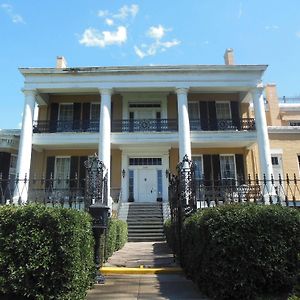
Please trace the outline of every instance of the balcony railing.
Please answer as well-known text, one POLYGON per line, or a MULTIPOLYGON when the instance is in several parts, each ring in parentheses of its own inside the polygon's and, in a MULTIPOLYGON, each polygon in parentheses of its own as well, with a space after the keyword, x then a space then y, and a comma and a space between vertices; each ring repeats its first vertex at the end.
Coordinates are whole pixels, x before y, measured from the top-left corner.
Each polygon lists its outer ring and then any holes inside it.
POLYGON ((236 131, 255 130, 255 120, 252 118, 242 118, 240 119, 223 119, 209 120, 203 124, 202 123, 200 119, 190 119, 190 130, 193 131, 203 130, 210 131, 222 131, 231 130, 236 131))
POLYGON ((280 97, 279 100, 280 103, 296 103, 300 104, 300 99, 299 95, 298 97, 288 97, 282 96, 284 97, 280 97))
MULTIPOLYGON (((113 120, 111 123, 111 131, 114 132, 170 132, 178 131, 178 123, 177 119, 133 119, 135 120, 126 119, 124 120, 113 120)), ((99 132, 99 121, 97 120, 73 121, 49 120, 47 121, 34 121, 33 128, 33 133, 72 132, 99 132)), ((255 130, 255 120, 252 118, 243 118, 239 119, 228 119, 210 120, 202 123, 200 119, 190 119, 190 127, 191 131, 224 131, 228 130, 237 131, 242 131, 255 130)))

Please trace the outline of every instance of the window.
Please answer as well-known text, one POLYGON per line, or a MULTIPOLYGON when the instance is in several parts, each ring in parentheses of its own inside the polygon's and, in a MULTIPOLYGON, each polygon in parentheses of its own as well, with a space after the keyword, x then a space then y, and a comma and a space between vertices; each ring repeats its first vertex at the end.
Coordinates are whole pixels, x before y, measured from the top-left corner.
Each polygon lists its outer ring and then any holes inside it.
POLYGON ((60 104, 59 109, 58 122, 57 131, 61 131, 72 130, 73 128, 73 104, 60 104))
POLYGON ((129 165, 162 165, 162 159, 160 158, 130 158, 129 161, 129 165))
POLYGON ((157 170, 157 197, 158 199, 162 199, 163 186, 162 183, 162 170, 157 170))
POLYGON ((274 166, 279 165, 278 156, 272 156, 271 159, 272 165, 274 166))
POLYGON ((219 101, 221 102, 216 102, 216 115, 218 120, 227 119, 231 119, 231 115, 230 102, 223 102, 219 101))
POLYGON ((69 183, 68 179, 70 175, 70 157, 56 157, 55 162, 55 167, 54 176, 55 180, 54 187, 57 189, 65 189, 69 187, 69 183))
POLYGON ((300 126, 300 121, 290 121, 289 124, 289 126, 300 126))
POLYGON ((100 110, 100 104, 98 103, 92 103, 90 107, 90 129, 93 131, 98 131, 99 129, 100 110))
POLYGON ((193 130, 200 130, 201 128, 200 117, 199 102, 188 102, 188 110, 190 125, 190 129, 193 130))
POLYGON ((14 174, 16 173, 17 159, 17 155, 13 154, 11 154, 10 163, 10 168, 9 172, 10 174, 14 174))
POLYGON ((129 201, 133 201, 134 199, 134 172, 133 170, 129 170, 129 201))
POLYGON ((234 155, 220 155, 220 161, 221 177, 222 181, 225 180, 225 185, 229 179, 230 181, 227 183, 232 184, 234 181, 235 183, 236 175, 235 163, 235 159, 234 155))
POLYGON ((203 167, 202 156, 193 156, 192 159, 195 164, 195 179, 197 180, 199 180, 203 179, 203 167))

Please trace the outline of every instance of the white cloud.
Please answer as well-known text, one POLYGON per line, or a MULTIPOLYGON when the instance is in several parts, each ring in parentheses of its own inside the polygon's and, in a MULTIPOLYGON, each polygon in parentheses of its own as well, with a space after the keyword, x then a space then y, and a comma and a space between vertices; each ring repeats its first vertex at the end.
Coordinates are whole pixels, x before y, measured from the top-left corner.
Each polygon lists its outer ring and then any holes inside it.
POLYGON ((110 26, 114 25, 114 20, 109 18, 106 18, 105 21, 106 24, 110 26))
POLYGON ((163 25, 159 25, 157 26, 151 26, 148 30, 146 34, 149 37, 154 40, 152 43, 148 44, 143 43, 139 46, 135 45, 134 48, 136 55, 142 59, 147 56, 153 56, 155 55, 159 52, 164 52, 169 48, 179 45, 182 42, 176 39, 166 41, 162 41, 162 39, 165 35, 167 31, 171 31, 173 29, 167 29, 162 26, 163 25))
POLYGON ((118 13, 113 15, 113 18, 120 19, 125 19, 129 16, 134 17, 136 16, 139 10, 139 9, 138 5, 134 4, 130 5, 132 6, 123 5, 119 10, 118 13))
POLYGON ((108 10, 99 10, 98 13, 99 18, 100 17, 104 17, 108 15, 109 15, 109 14, 108 10))
POLYGON ((105 48, 106 46, 113 45, 120 45, 126 42, 127 38, 127 31, 126 27, 122 26, 118 26, 117 31, 104 31, 100 32, 100 31, 94 28, 89 28, 85 30, 83 34, 81 40, 80 38, 79 43, 84 45, 88 47, 96 47, 105 48))
POLYGON ((23 18, 20 14, 15 13, 14 10, 13 6, 9 4, 4 3, 0 5, 2 6, 1 7, 6 13, 10 18, 13 23, 21 23, 25 24, 25 22, 23 18))
POLYGON ((277 25, 266 25, 265 28, 267 30, 278 30, 279 28, 279 26, 277 25))
POLYGON ((155 39, 159 39, 158 40, 162 38, 165 34, 166 29, 161 25, 156 26, 158 27, 152 26, 150 27, 147 33, 148 36, 155 39))

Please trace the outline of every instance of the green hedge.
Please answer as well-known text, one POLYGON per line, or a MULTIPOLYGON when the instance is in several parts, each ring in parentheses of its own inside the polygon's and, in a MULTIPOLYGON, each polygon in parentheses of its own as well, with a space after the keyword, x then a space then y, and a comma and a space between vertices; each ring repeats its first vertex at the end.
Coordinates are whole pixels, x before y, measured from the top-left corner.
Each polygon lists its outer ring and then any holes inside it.
POLYGON ((0 206, 0 299, 7 299, 21 299, 57 299, 61 300, 68 299, 84 299, 88 288, 91 284, 94 275, 93 252, 93 240, 90 216, 85 213, 74 210, 61 208, 48 208, 44 206, 30 205, 26 206, 0 206))
POLYGON ((183 229, 183 255, 182 260, 186 271, 198 285, 200 289, 213 299, 254 299, 257 295, 280 294, 290 292, 295 284, 299 267, 298 253, 300 253, 300 213, 293 209, 276 206, 244 205, 227 205, 203 210, 196 213, 185 221, 183 229))
POLYGON ((127 241, 128 232, 127 227, 127 223, 121 220, 120 220, 112 218, 109 221, 106 236, 106 244, 105 255, 104 259, 106 260, 116 251, 120 249, 124 246, 127 241))

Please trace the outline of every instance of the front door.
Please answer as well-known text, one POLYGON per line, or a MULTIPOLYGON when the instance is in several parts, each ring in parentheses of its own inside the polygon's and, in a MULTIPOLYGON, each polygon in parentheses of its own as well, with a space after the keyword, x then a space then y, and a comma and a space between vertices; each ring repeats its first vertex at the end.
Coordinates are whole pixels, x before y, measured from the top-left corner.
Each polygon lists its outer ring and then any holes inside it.
POLYGON ((157 171, 154 169, 141 169, 139 170, 138 171, 138 194, 136 198, 137 202, 155 202, 157 199, 157 174, 156 176, 157 171))

